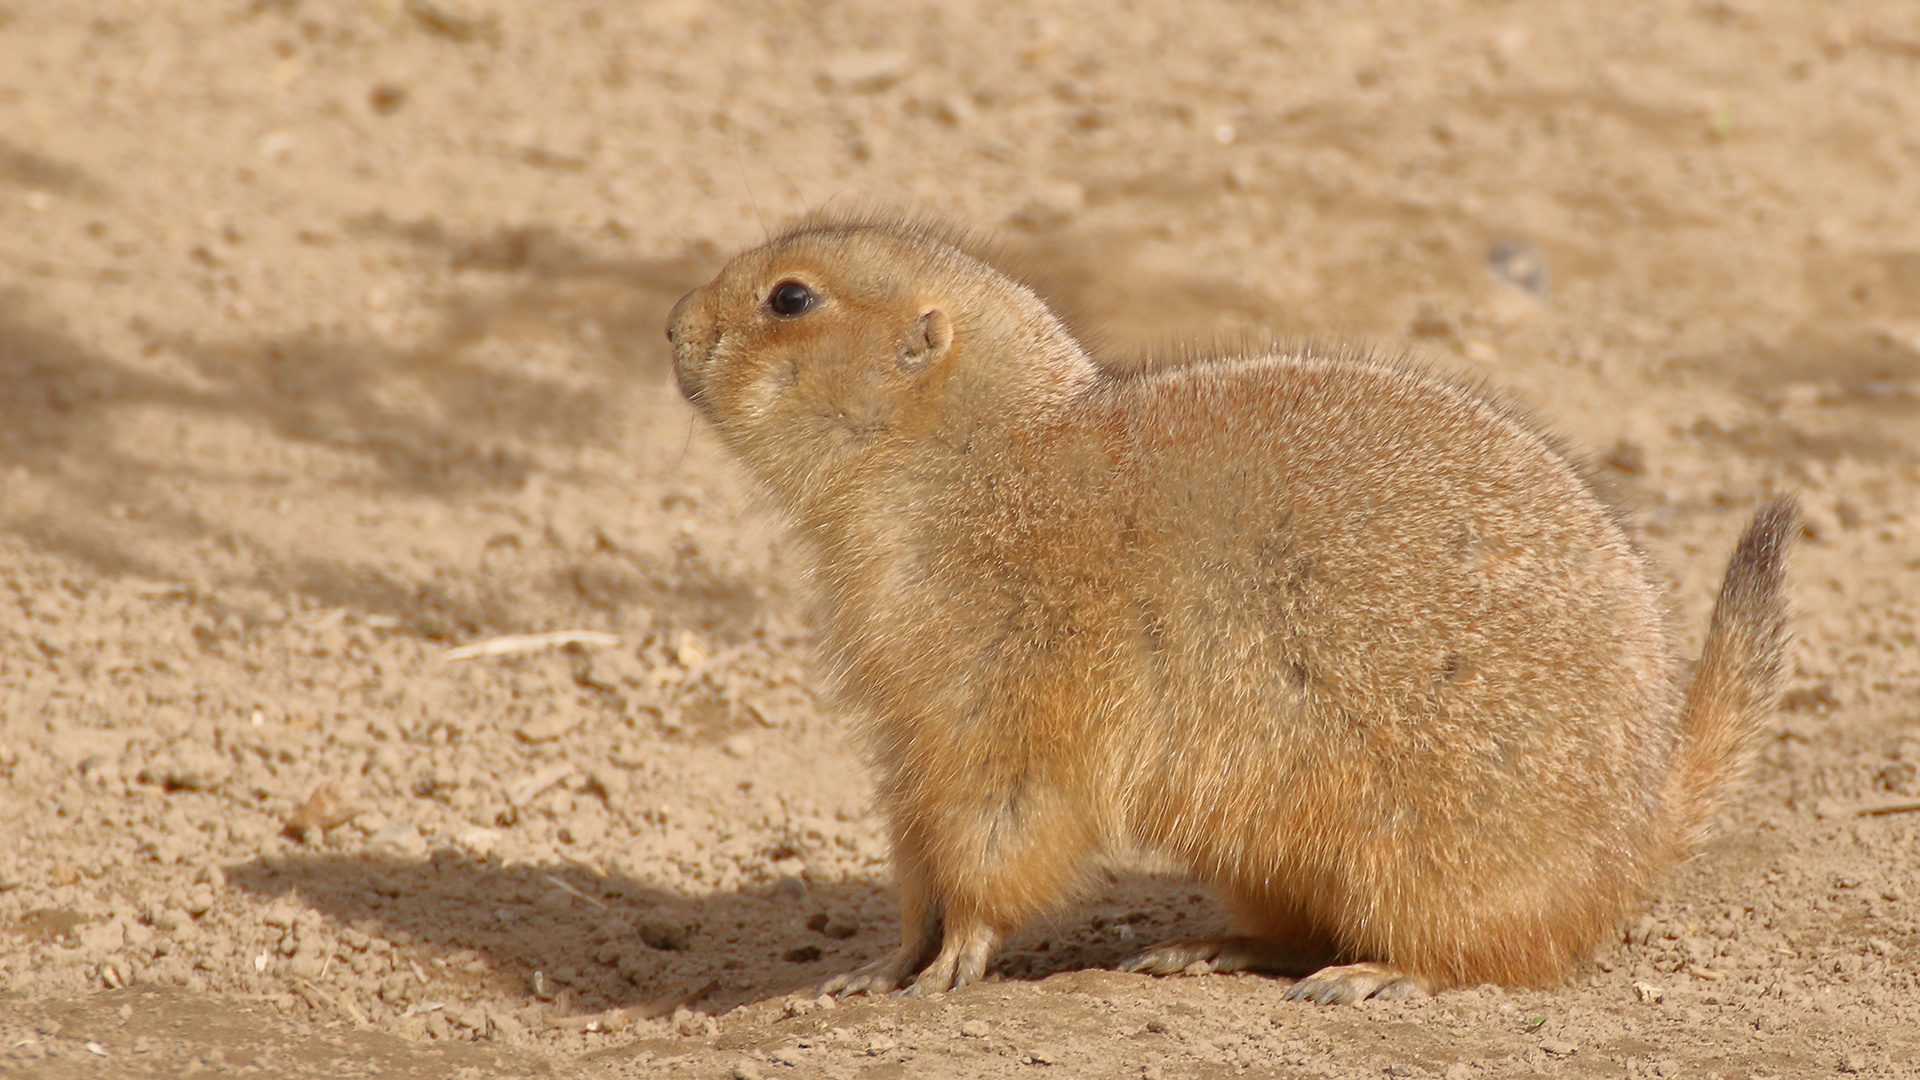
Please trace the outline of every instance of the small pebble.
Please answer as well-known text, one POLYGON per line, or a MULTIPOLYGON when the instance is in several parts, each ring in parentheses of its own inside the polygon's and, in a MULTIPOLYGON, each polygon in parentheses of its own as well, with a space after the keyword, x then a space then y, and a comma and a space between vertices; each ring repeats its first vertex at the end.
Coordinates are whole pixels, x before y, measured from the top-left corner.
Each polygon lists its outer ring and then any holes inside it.
POLYGON ((476 858, 485 859, 495 850, 505 834, 496 829, 484 827, 474 827, 458 833, 454 838, 455 842, 476 858))
POLYGON ((413 860, 423 858, 427 853, 428 848, 426 839, 412 823, 395 823, 379 829, 368 838, 366 847, 370 854, 392 858, 413 860))
POLYGON ((516 729, 517 736, 528 743, 540 743, 558 739, 578 726, 584 718, 582 711, 576 708, 558 708, 531 720, 516 729))
POLYGON ((303 838, 314 832, 321 832, 350 822, 363 808, 353 791, 331 781, 319 784, 303 804, 287 819, 286 826, 288 832, 303 838))
POLYGON ((990 1034, 991 1028, 986 1021, 979 1019, 970 1019, 963 1022, 960 1027, 960 1032, 962 1036, 970 1038, 983 1038, 990 1034))
POLYGON ((894 50, 844 50, 829 55, 819 69, 821 78, 831 89, 860 92, 871 92, 883 89, 897 81, 909 68, 912 60, 908 54, 894 50))
POLYGON ((690 937, 686 926, 678 921, 658 916, 651 916, 641 922, 638 929, 642 941, 653 948, 665 951, 683 951, 688 948, 690 937))
POLYGON ((1538 246, 1526 240, 1509 240, 1496 243, 1489 250, 1486 257, 1489 268, 1497 278, 1543 298, 1551 291, 1546 261, 1538 246))

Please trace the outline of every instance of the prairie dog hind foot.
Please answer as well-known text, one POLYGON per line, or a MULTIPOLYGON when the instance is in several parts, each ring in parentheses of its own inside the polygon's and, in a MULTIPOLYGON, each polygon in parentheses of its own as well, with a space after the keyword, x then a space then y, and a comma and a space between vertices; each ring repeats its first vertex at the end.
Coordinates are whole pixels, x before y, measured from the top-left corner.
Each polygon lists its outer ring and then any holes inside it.
POLYGON ((1323 966, 1325 956, 1310 956, 1283 943, 1244 935, 1178 940, 1159 945, 1123 963, 1119 970, 1155 975, 1249 972, 1298 978, 1283 996, 1285 1000, 1310 1001, 1319 1004, 1350 1004, 1370 998, 1393 1000, 1427 996, 1433 989, 1424 978, 1390 964, 1374 962, 1323 966), (1204 972, 1194 967, 1195 963, 1204 965, 1204 972))
POLYGON ((1282 998, 1292 1001, 1309 1001, 1320 1005, 1356 1003, 1365 999, 1402 1000, 1427 996, 1435 989, 1429 980, 1388 963, 1365 962, 1326 967, 1297 982, 1286 991, 1282 998))
POLYGON ((830 978, 818 986, 814 996, 848 996, 859 994, 885 995, 894 992, 914 969, 914 957, 903 958, 901 950, 888 957, 830 978))
POLYGON ((1160 944, 1124 961, 1119 967, 1121 971, 1162 976, 1188 972, 1196 962, 1205 964, 1207 973, 1227 973, 1243 971, 1274 975, 1301 976, 1321 968, 1327 957, 1323 954, 1308 954, 1282 943, 1246 935, 1228 935, 1219 937, 1180 939, 1160 944))

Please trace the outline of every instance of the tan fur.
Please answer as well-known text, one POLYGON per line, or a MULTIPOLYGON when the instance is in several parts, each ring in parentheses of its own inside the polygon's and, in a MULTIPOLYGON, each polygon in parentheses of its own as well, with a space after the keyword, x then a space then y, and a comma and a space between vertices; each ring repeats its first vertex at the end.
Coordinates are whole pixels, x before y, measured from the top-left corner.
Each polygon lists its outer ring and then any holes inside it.
POLYGON ((1033 294, 934 232, 874 222, 809 224, 739 257, 676 308, 670 330, 680 386, 776 497, 816 555, 825 654, 848 703, 863 716, 892 837, 904 916, 900 952, 829 987, 883 992, 919 971, 916 993, 977 981, 1001 936, 1068 897, 1103 859, 1144 853, 1212 883, 1236 915, 1239 937, 1169 944, 1135 961, 1135 970, 1174 971, 1192 962, 1296 971, 1339 960, 1292 991, 1322 1001, 1423 992, 1461 983, 1543 984, 1585 957, 1699 834, 1773 700, 1781 637, 1780 566, 1794 511, 1784 500, 1761 514, 1735 559, 1691 696, 1683 702, 1647 562, 1569 462, 1526 422, 1477 394, 1408 367, 1345 354, 1241 356, 1121 373, 1098 366, 1033 294), (772 313, 769 292, 789 280, 813 290, 816 306, 794 317, 772 313))

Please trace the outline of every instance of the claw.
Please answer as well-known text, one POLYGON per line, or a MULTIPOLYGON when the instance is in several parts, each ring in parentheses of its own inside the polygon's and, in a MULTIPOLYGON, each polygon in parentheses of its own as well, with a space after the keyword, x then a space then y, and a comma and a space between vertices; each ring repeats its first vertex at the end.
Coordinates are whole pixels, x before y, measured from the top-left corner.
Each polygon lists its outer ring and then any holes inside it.
POLYGON ((828 979, 817 989, 816 996, 848 996, 865 993, 877 996, 894 992, 898 986, 899 978, 894 959, 889 958, 828 979))

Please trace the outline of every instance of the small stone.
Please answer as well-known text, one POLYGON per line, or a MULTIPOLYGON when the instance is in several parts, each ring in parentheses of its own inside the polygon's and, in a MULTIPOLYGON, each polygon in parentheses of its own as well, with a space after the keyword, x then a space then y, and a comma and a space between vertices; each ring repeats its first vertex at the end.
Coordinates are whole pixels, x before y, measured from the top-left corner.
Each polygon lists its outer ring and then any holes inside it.
POLYGON ((717 1022, 706 1013, 687 1009, 683 1006, 675 1010, 671 1019, 671 1026, 677 1034, 687 1037, 709 1037, 717 1032, 717 1022))
POLYGON ((291 814, 286 823, 286 829, 290 834, 304 838, 312 831, 321 832, 349 822, 360 813, 362 807, 353 791, 330 780, 317 786, 305 802, 291 814))
POLYGON ((139 778, 144 782, 160 786, 170 791, 178 790, 201 791, 215 788, 232 774, 233 764, 228 758, 208 747, 196 744, 183 744, 170 755, 151 762, 140 771, 139 778))
POLYGON ((388 83, 376 84, 370 91, 368 98, 369 104, 377 114, 388 115, 400 109, 407 102, 408 94, 406 87, 388 83))
POLYGON ((764 1080, 765 1073, 758 1064, 750 1060, 743 1059, 734 1063, 731 1076, 736 1080, 764 1080))
POLYGON ((379 829, 367 839, 367 851, 375 855, 399 859, 417 859, 425 857, 428 848, 426 839, 412 823, 395 823, 379 829))
POLYGON ((487 1014, 487 1034, 491 1040, 511 1045, 519 1045, 525 1041, 527 1033, 526 1025, 517 1018, 504 1012, 492 1012, 487 1014))
POLYGON ((831 54, 820 68, 821 79, 832 89, 866 92, 874 92, 887 88, 899 80, 911 64, 911 57, 903 52, 892 50, 846 50, 831 54))
POLYGON ((1550 1055, 1557 1057, 1569 1057, 1578 1052, 1578 1046, 1571 1042, 1554 1039, 1547 1039, 1540 1043, 1541 1049, 1550 1055))
POLYGON ((687 672, 686 681, 690 683, 698 680, 704 675, 711 658, 711 654, 700 637, 691 630, 683 630, 678 637, 675 646, 675 661, 687 672))
POLYGON ((1070 220, 1085 207, 1085 192, 1082 186, 1071 181, 1042 182, 1034 187, 1033 196, 1009 217, 1009 224, 1025 229, 1036 230, 1058 226, 1070 220))
POLYGON ((1644 982, 1635 982, 1633 987, 1640 1001, 1646 1004, 1658 1004, 1664 999, 1664 990, 1659 986, 1644 982))
POLYGON ((598 766, 589 770, 590 784, 604 800, 611 801, 617 800, 627 795, 631 788, 632 779, 627 771, 609 766, 598 766))
POLYGON ((784 955, 786 961, 794 963, 811 963, 819 960, 823 954, 819 946, 809 945, 788 950, 784 955))
POLYGON ((986 1021, 978 1019, 970 1019, 963 1022, 960 1027, 960 1033, 963 1037, 974 1038, 985 1038, 991 1033, 991 1027, 986 1021))
POLYGON ((664 951, 683 951, 688 948, 690 937, 686 926, 677 921, 657 916, 650 916, 640 922, 639 933, 642 941, 653 948, 664 951))
POLYGON ((1547 265, 1543 254, 1534 243, 1524 240, 1508 240, 1496 243, 1489 249, 1486 256, 1488 267, 1495 277, 1535 295, 1544 298, 1550 293, 1550 285, 1547 265))
POLYGON ((581 709, 562 706, 535 718, 522 725, 515 732, 523 740, 530 743, 539 743, 556 739, 577 727, 584 718, 581 709))
POLYGON ((755 751, 755 745, 751 737, 744 734, 737 734, 727 738, 722 744, 722 749, 728 756, 743 760, 752 757, 755 751))
POLYGON ((485 827, 474 827, 458 833, 453 839, 459 846, 476 858, 485 859, 494 851, 505 835, 499 830, 485 827))
POLYGON ((590 844, 604 836, 608 828, 608 823, 604 814, 596 812, 577 814, 570 818, 558 831, 559 839, 566 843, 575 844, 590 844))
MULTIPOLYGON (((1645 471, 1646 461, 1644 450, 1637 442, 1621 437, 1603 459, 1604 464, 1618 471, 1631 475, 1636 475, 1645 471)), ((1643 944, 1646 938, 1642 935, 1635 942, 1643 944)), ((1641 920, 1651 923, 1651 918, 1642 915, 1641 920)))
POLYGON ((1846 1053, 1839 1064, 1840 1071, 1851 1073, 1857 1073, 1866 1072, 1868 1065, 1866 1057, 1863 1053, 1856 1051, 1846 1053))
POLYGON ((806 924, 808 928, 830 938, 841 940, 853 937, 858 933, 859 925, 855 919, 845 914, 830 914, 824 911, 816 913, 808 919, 806 924))
POLYGON ((894 1050, 898 1044, 896 1039, 886 1034, 877 1034, 868 1041, 865 1048, 866 1053, 870 1055, 879 1055, 894 1050))

